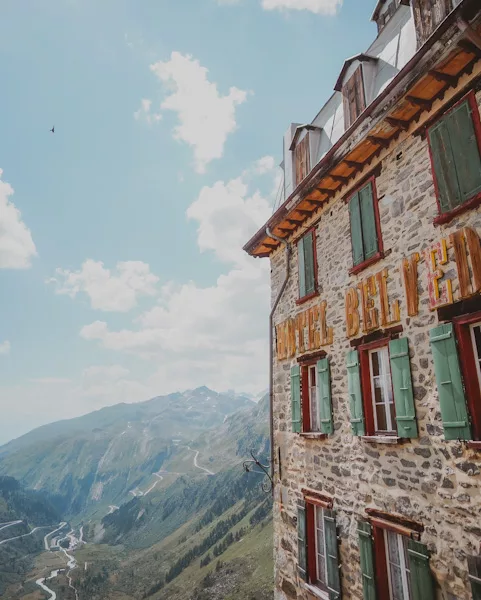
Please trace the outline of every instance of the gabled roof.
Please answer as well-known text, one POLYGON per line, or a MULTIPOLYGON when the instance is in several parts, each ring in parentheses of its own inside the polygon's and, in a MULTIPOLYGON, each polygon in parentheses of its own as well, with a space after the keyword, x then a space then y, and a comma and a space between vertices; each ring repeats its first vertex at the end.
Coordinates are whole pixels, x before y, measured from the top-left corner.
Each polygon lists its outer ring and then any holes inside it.
MULTIPOLYGON (((387 0, 378 0, 378 1, 371 17, 371 21, 377 21, 378 18, 383 5, 385 4, 387 0)), ((400 4, 403 5, 410 5, 410 0, 401 0, 400 4)))
POLYGON ((292 140, 289 150, 292 151, 294 150, 297 144, 299 137, 304 129, 309 130, 321 130, 322 128, 315 126, 311 124, 305 124, 298 126, 292 140))
POLYGON ((334 85, 334 90, 340 92, 342 91, 343 84, 346 73, 352 63, 356 61, 363 62, 377 62, 379 58, 367 54, 361 53, 350 58, 345 61, 337 81, 335 87, 334 85))

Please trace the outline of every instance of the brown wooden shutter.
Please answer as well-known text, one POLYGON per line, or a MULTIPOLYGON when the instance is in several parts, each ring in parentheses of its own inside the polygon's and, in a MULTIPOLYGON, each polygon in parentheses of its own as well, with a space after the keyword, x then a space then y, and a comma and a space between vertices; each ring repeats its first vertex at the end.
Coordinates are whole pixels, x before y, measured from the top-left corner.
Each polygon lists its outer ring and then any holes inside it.
POLYGON ((310 169, 310 161, 309 138, 308 132, 301 141, 297 143, 295 150, 295 159, 296 181, 296 185, 299 185, 301 182, 307 175, 310 169))
POLYGON ((346 129, 350 127, 365 109, 366 105, 363 78, 362 65, 359 65, 354 73, 343 87, 343 98, 345 121, 345 125, 346 129))

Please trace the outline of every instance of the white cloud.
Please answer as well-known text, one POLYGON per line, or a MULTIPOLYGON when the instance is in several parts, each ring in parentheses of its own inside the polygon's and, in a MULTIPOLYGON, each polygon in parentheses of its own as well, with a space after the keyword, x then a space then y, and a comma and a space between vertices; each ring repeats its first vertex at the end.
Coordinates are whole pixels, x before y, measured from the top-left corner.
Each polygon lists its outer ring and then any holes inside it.
POLYGON ((229 266, 230 270, 219 276, 214 286, 202 287, 193 282, 179 283, 170 282, 163 284, 157 305, 141 314, 128 329, 112 330, 104 320, 96 321, 82 328, 80 334, 85 340, 96 341, 106 349, 133 354, 161 365, 146 383, 149 388, 161 393, 203 384, 219 389, 236 388, 254 392, 266 386, 268 363, 268 318, 270 297, 269 284, 269 263, 249 258, 242 250, 242 245, 271 214, 271 203, 256 190, 251 191, 249 180, 256 166, 246 170, 242 176, 227 182, 219 181, 209 187, 204 187, 187 211, 187 217, 198 222, 198 244, 201 251, 211 251, 219 261, 229 266))
POLYGON ((0 355, 5 355, 9 354, 11 349, 11 345, 9 341, 7 340, 1 343, 0 344, 0 355))
POLYGON ((153 63, 150 68, 170 93, 161 104, 161 109, 174 111, 178 114, 179 123, 174 129, 174 138, 187 143, 193 148, 196 170, 200 173, 205 172, 207 166, 211 161, 222 157, 227 136, 236 130, 236 107, 246 101, 247 92, 232 86, 227 95, 220 95, 216 84, 208 80, 208 70, 190 55, 184 55, 178 52, 172 52, 170 60, 153 63))
POLYGON ((85 293, 89 298, 93 309, 116 312, 127 312, 136 306, 139 298, 143 296, 153 296, 157 293, 156 286, 159 278, 150 272, 149 264, 139 261, 117 262, 115 274, 105 267, 102 262, 88 259, 83 264, 79 271, 74 271, 58 268, 56 272, 56 277, 48 281, 57 284, 56 294, 66 294, 73 298, 80 293, 85 293))
MULTIPOLYGON (((306 10, 316 14, 328 15, 332 16, 335 15, 342 6, 344 0, 261 0, 261 5, 264 10, 281 10, 285 11, 292 10, 306 10)), ((240 0, 217 0, 218 4, 225 5, 239 4, 240 0)))
POLYGON ((32 238, 31 233, 22 220, 21 213, 8 198, 13 195, 14 191, 12 187, 1 179, 3 171, 0 168, 0 268, 13 269, 22 269, 30 267, 32 258, 37 255, 36 248, 32 238))
POLYGON ((316 14, 331 15, 335 15, 340 7, 342 6, 343 0, 262 0, 262 7, 266 10, 305 10, 310 11, 316 14))
POLYGON ((142 120, 146 121, 149 125, 158 122, 162 119, 162 115, 159 113, 152 112, 152 100, 148 99, 142 99, 141 104, 138 110, 134 114, 134 118, 137 120, 142 120))
POLYGON ((42 385, 59 385, 71 383, 71 379, 66 378, 44 377, 42 378, 36 378, 29 380, 33 383, 39 384, 42 385))
POLYGON ((275 168, 275 161, 274 157, 267 155, 257 160, 254 164, 254 168, 255 172, 259 174, 263 174, 267 173, 271 171, 275 168))

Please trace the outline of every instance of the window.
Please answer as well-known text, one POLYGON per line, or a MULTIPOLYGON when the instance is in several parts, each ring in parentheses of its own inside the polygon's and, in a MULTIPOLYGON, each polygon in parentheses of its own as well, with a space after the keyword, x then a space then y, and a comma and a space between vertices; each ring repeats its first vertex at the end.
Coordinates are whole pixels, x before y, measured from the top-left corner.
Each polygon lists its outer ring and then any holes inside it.
POLYGON ((363 77, 362 65, 359 65, 355 72, 345 84, 342 89, 344 109, 345 130, 349 128, 366 108, 366 104, 363 77))
POLYGON ((358 527, 360 558, 363 586, 364 600, 375 600, 377 593, 379 597, 391 600, 411 600, 416 597, 425 600, 434 600, 435 595, 432 576, 429 564, 429 554, 425 545, 405 535, 398 533, 399 527, 387 520, 373 519, 373 523, 365 522, 359 522, 358 527))
POLYGON ((336 599, 340 597, 341 590, 340 581, 337 531, 334 511, 328 508, 332 504, 320 499, 322 496, 315 492, 310 492, 298 506, 298 571, 300 575, 309 586, 325 592, 326 598, 336 599))
POLYGON ((330 368, 328 359, 324 358, 301 366, 297 365, 291 368, 291 393, 292 415, 292 432, 303 433, 332 434, 334 430, 332 413, 330 368))
POLYGON ((369 365, 371 389, 371 398, 373 403, 374 415, 375 431, 378 432, 396 433, 395 415, 389 355, 388 347, 385 346, 380 348, 369 351, 369 365))
POLYGON ((395 436, 405 438, 414 438, 418 436, 416 420, 409 354, 409 346, 407 338, 392 339, 385 338, 362 346, 347 353, 348 386, 352 433, 357 436, 395 436))
POLYGON ((326 552, 324 524, 324 508, 317 506, 313 506, 314 519, 315 523, 315 534, 313 542, 313 549, 315 553, 316 561, 316 566, 315 573, 313 573, 313 581, 325 589, 327 586, 327 575, 326 552))
MULTIPOLYGON (((440 215, 459 211, 462 206, 470 201, 474 202, 481 194, 481 162, 479 138, 480 126, 479 113, 474 95, 471 94, 447 113, 429 129, 429 141, 434 178, 439 207, 440 215)), ((445 222, 446 218, 439 217, 436 222, 445 222)))
POLYGON ((316 365, 312 365, 306 368, 306 373, 308 381, 307 394, 307 399, 310 410, 310 429, 315 432, 320 431, 320 416, 317 385, 316 380, 316 365))
POLYGON ((311 230, 299 240, 297 244, 298 254, 298 270, 299 300, 310 297, 316 293, 317 278, 316 277, 317 265, 315 247, 315 239, 314 230, 311 230))
POLYGON ((301 141, 297 143, 294 153, 295 166, 296 178, 296 185, 299 185, 303 179, 307 176, 310 171, 310 158, 309 137, 309 133, 306 133, 305 137, 301 141))
POLYGON ((469 579, 471 584, 472 594, 473 600, 481 600, 481 556, 473 556, 468 558, 469 579))
POLYGON ((408 538, 388 530, 384 530, 388 579, 388 584, 390 600, 411 600, 412 596, 411 592, 410 577, 410 571, 407 550, 407 544, 408 538))
POLYGON ((433 356, 441 413, 444 429, 445 439, 481 440, 481 312, 475 313, 456 317, 453 322, 438 326, 430 331, 430 339, 433 356), (463 355, 463 360, 459 362, 459 354, 463 355))
POLYGON ((371 180, 359 190, 350 198, 349 203, 350 222, 352 253, 354 269, 380 256, 381 250, 381 241, 378 210, 378 204, 375 192, 374 180, 371 180))

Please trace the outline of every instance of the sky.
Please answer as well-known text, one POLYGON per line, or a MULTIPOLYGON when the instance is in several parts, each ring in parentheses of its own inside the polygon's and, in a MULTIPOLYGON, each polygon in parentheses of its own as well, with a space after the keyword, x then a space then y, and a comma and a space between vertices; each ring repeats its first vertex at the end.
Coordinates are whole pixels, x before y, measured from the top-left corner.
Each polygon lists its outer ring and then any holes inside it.
POLYGON ((282 136, 291 122, 310 122, 328 98, 345 59, 366 49, 376 34, 370 19, 376 0, 23 0, 2 0, 0 7, 0 387, 0 444, 42 424, 79 415, 120 402, 137 402, 159 395, 206 385, 218 391, 259 392, 268 386, 269 261, 247 257, 241 247, 271 215, 280 183, 282 136))

